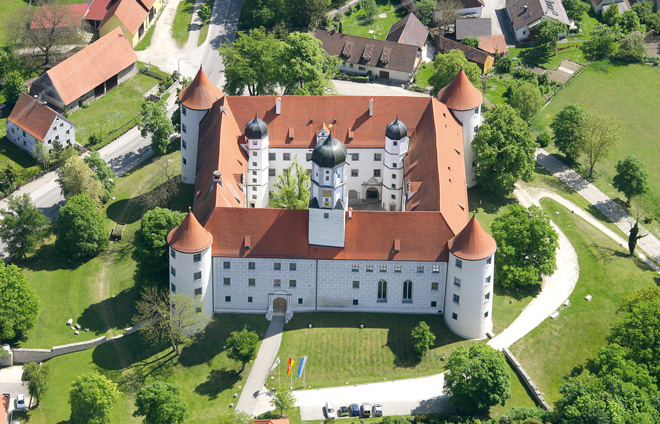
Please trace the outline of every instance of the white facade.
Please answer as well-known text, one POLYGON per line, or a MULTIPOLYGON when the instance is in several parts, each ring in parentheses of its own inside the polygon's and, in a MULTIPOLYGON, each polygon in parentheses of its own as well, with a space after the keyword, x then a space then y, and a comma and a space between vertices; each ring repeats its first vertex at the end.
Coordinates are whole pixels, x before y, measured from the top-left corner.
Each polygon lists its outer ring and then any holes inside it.
POLYGON ((182 182, 186 184, 195 184, 197 155, 199 140, 199 124, 210 110, 194 110, 181 105, 180 114, 181 112, 181 168, 182 182))
POLYGON ((268 175, 269 169, 269 150, 268 133, 261 138, 247 139, 248 158, 248 174, 246 178, 247 192, 247 202, 250 207, 264 208, 268 207, 269 181, 268 175))
POLYGON ((472 187, 476 185, 475 171, 476 167, 475 163, 476 159, 476 153, 472 147, 472 143, 482 123, 481 114, 481 105, 472 110, 462 111, 451 110, 453 114, 462 125, 463 129, 463 141, 466 176, 466 183, 468 188, 472 187))
POLYGON ((492 315, 494 280, 494 254, 482 260, 466 260, 458 258, 450 251, 449 256, 445 302, 445 311, 444 318, 447 325, 453 332, 462 337, 469 339, 482 339, 486 337, 486 333, 491 332, 493 328, 492 315))
POLYGON ((361 65, 345 62, 341 62, 338 67, 338 70, 343 73, 366 76, 370 70, 372 75, 375 78, 381 78, 388 79, 405 83, 410 79, 411 74, 406 72, 394 70, 387 70, 376 67, 361 65))
POLYGON ((403 186, 404 166, 403 160, 407 156, 409 147, 409 137, 406 136, 400 140, 393 140, 387 137, 385 145, 383 169, 383 181, 382 204, 383 209, 393 211, 402 211, 405 207, 403 186))
POLYGON ((42 142, 47 150, 51 150, 56 142, 59 142, 63 148, 73 145, 75 142, 75 128, 73 123, 62 117, 57 116, 50 125, 49 129, 43 140, 38 139, 12 122, 6 121, 6 136, 12 143, 34 156, 35 152, 34 147, 37 142, 42 142))
POLYGON ((192 296, 196 299, 201 299, 203 311, 210 317, 213 315, 213 279, 211 274, 213 261, 212 254, 212 249, 210 245, 209 247, 198 253, 185 253, 177 251, 170 246, 170 256, 169 260, 170 268, 170 291, 173 293, 183 293, 187 295, 192 296))

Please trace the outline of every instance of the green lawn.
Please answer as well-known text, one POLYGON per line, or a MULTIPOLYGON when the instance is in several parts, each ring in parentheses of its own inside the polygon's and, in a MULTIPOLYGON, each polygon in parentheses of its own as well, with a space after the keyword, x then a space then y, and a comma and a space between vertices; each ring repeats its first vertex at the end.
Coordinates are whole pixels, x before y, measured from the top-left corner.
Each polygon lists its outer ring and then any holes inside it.
MULTIPOLYGON (((26 152, 9 141, 6 137, 2 136, 0 139, 0 167, 9 162, 13 162, 17 167, 22 170, 28 168, 37 166, 33 157, 26 152)), ((4 119, 0 123, 3 128, 3 135, 4 133, 4 119)))
POLYGON ((179 47, 183 47, 188 38, 189 32, 189 28, 191 24, 195 0, 182 0, 178 6, 172 28, 172 36, 177 43, 179 47))
POLYGON ((579 260, 580 278, 570 298, 571 306, 559 308, 560 317, 554 320, 548 319, 510 348, 551 404, 558 400, 560 385, 574 367, 584 364, 586 360, 593 357, 598 349, 606 344, 605 337, 611 322, 617 318, 615 311, 619 305, 621 297, 641 288, 652 286, 660 282, 660 277, 635 258, 630 258, 627 251, 563 207, 548 199, 544 199, 540 202, 552 219, 562 230, 576 250, 579 260), (583 299, 587 295, 592 295, 593 299, 590 303, 583 299))
POLYGON ((405 9, 401 8, 395 9, 391 3, 399 3, 388 0, 376 0, 379 10, 372 20, 367 20, 364 10, 354 10, 352 14, 344 19, 342 23, 343 31, 345 33, 358 36, 371 38, 373 35, 377 39, 385 39, 392 25, 405 16, 405 9), (384 19, 377 16, 383 13, 387 15, 384 19), (375 32, 369 33, 370 29, 375 32))
POLYGON ((109 91, 106 95, 93 102, 86 108, 80 108, 68 117, 76 126, 76 141, 81 144, 86 145, 90 135, 103 133, 107 135, 109 131, 119 128, 137 115, 140 111, 145 99, 144 95, 160 81, 144 74, 138 74, 130 80, 109 91))
POLYGON ((155 33, 156 24, 153 24, 149 29, 146 34, 143 38, 134 49, 136 51, 143 51, 147 49, 150 45, 153 37, 154 31, 155 33))
POLYGON ((580 27, 582 34, 572 37, 568 37, 574 39, 581 39, 590 38, 594 27, 598 20, 595 14, 592 9, 589 9, 588 12, 583 12, 583 13, 580 19, 580 27))
POLYGON ((509 86, 511 86, 514 81, 513 75, 507 74, 501 75, 503 74, 491 73, 486 80, 486 91, 484 95, 486 102, 493 104, 502 104, 506 103, 505 94, 509 86))
POLYGON ((574 46, 582 45, 582 42, 572 41, 568 44, 562 43, 558 43, 559 48, 565 47, 569 45, 574 47, 565 50, 559 51, 554 55, 546 58, 537 58, 532 55, 533 47, 514 48, 516 47, 509 48, 509 56, 515 59, 518 59, 530 65, 541 67, 547 69, 556 69, 563 60, 567 59, 575 61, 579 63, 586 63, 587 61, 580 48, 574 46))
POLYGON ((415 75, 415 81, 418 86, 425 88, 429 86, 429 80, 433 74, 433 62, 425 62, 420 65, 415 75))

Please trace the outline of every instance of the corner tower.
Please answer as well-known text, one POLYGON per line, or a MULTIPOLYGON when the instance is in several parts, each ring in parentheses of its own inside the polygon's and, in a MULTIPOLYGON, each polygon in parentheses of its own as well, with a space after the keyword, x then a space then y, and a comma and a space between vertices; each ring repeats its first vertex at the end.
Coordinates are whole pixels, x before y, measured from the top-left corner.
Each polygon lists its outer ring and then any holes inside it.
POLYGON ((248 207, 255 207, 264 208, 268 207, 269 191, 268 183, 269 155, 269 131, 266 123, 255 114, 254 119, 248 122, 245 129, 245 135, 247 140, 248 156, 249 154, 247 184, 248 190, 246 195, 248 207))
POLYGON ((462 68, 452 82, 438 92, 438 100, 446 105, 450 110, 456 119, 462 124, 463 130, 464 153, 466 174, 466 183, 468 188, 472 187, 476 185, 475 172, 475 167, 476 153, 472 147, 472 143, 481 125, 481 105, 483 102, 483 95, 469 80, 462 68))
POLYGON ((195 184, 197 155, 199 138, 199 127, 201 121, 211 109, 214 102, 224 96, 223 92, 211 83, 203 69, 201 67, 191 84, 181 90, 179 94, 181 121, 181 168, 182 182, 188 184, 195 184))
POLYGON ((213 235, 203 228, 192 212, 189 212, 180 225, 172 230, 167 237, 167 241, 170 248, 169 262, 170 266, 170 293, 184 293, 202 301, 203 311, 211 318, 213 311, 212 262, 212 251, 213 235))
POLYGON ((331 133, 323 129, 317 134, 317 142, 312 154, 311 195, 310 193, 309 217, 308 240, 309 244, 334 247, 344 247, 345 239, 345 213, 348 207, 347 190, 346 184, 347 180, 347 173, 346 158, 347 150, 345 145, 337 139, 333 138, 331 133))
POLYGON ((407 126, 400 120, 397 115, 396 119, 388 124, 386 130, 386 138, 384 159, 383 192, 382 200, 384 209, 395 211, 402 210, 405 203, 403 197, 404 166, 403 160, 408 153, 409 147, 409 140, 407 126))
POLYGON ((497 248, 495 240, 483 230, 474 215, 464 229, 448 242, 449 256, 445 297, 444 319, 448 327, 455 333, 462 337, 469 339, 482 339, 493 329, 492 314, 494 275, 494 254, 497 248))

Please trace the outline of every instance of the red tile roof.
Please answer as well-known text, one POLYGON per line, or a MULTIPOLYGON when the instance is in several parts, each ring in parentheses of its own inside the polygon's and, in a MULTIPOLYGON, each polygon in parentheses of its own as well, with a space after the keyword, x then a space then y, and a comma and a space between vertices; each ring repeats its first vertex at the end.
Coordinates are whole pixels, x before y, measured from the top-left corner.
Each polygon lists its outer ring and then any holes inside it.
POLYGON ((9 405, 9 401, 8 400, 5 396, 0 393, 0 423, 5 423, 7 419, 7 413, 9 405))
POLYGON ((43 142, 54 120, 58 117, 64 121, 68 122, 73 125, 71 122, 46 105, 25 93, 22 92, 17 102, 8 119, 8 121, 13 123, 17 126, 25 131, 38 140, 43 142))
POLYGON ((179 226, 170 231, 167 237, 168 244, 174 249, 180 252, 187 253, 191 253, 200 252, 209 247, 213 241, 213 235, 203 228, 192 212, 189 212, 179 226))
POLYGON ((91 20, 95 20, 102 21, 104 18, 107 12, 110 7, 111 0, 93 0, 86 17, 86 19, 91 20))
POLYGON ((187 108, 197 110, 206 110, 211 109, 212 105, 225 94, 213 84, 211 83, 203 69, 201 67, 200 69, 192 82, 186 87, 182 89, 179 95, 180 102, 187 108))
POLYGON ((508 54, 508 49, 504 35, 493 35, 489 37, 483 37, 479 38, 479 42, 478 49, 482 50, 491 54, 508 54))
POLYGON ((462 68, 451 83, 438 92, 437 98, 448 107, 453 110, 462 111, 474 109, 483 103, 483 96, 480 90, 475 87, 469 80, 462 68))
MULTIPOLYGON (((101 24, 102 27, 112 16, 116 16, 119 20, 132 35, 136 34, 140 27, 147 17, 151 6, 147 6, 139 0, 119 0, 111 6, 104 18, 101 24)), ((152 0, 150 4, 154 4, 152 0)))
POLYGON ((462 259, 469 260, 480 260, 485 259, 492 255, 496 250, 497 246, 495 240, 487 233, 483 229, 478 222, 475 215, 459 234, 449 241, 449 250, 456 256, 462 259))
POLYGON ((60 28, 71 27, 78 27, 88 12, 89 4, 74 4, 72 5, 59 5, 39 6, 35 8, 33 19, 31 23, 30 29, 48 29, 52 28, 53 23, 56 23, 56 27, 60 28))
POLYGON ((129 42, 119 27, 66 60, 46 72, 54 87, 66 105, 71 103, 121 71, 136 63, 138 59, 129 42))
POLYGON ((435 41, 436 47, 442 52, 447 52, 454 49, 461 50, 466 58, 466 59, 479 65, 483 69, 487 62, 488 62, 489 56, 486 52, 447 38, 436 34, 435 41))

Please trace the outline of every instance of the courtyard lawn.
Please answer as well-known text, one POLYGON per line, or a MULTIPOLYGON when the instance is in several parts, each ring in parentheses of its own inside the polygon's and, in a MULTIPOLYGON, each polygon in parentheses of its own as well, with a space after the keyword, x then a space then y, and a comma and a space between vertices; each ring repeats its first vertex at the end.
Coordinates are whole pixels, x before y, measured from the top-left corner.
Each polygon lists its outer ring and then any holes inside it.
POLYGON ((511 86, 514 81, 512 75, 508 74, 501 75, 503 74, 491 73, 486 79, 486 91, 484 95, 487 104, 495 105, 496 104, 505 104, 506 102, 505 94, 509 86, 511 86))
MULTIPOLYGON (((263 336, 268 324, 262 315, 224 314, 217 316, 198 343, 182 349, 180 357, 176 358, 169 347, 156 349, 144 343, 139 333, 89 350, 55 358, 49 361, 52 373, 49 389, 40 406, 28 413, 29 424, 42 424, 67 421, 70 413, 68 401, 70 385, 75 378, 84 373, 95 370, 118 382, 122 395, 112 413, 111 423, 140 423, 141 419, 132 417, 135 392, 144 385, 155 380, 163 380, 178 386, 191 414, 185 423, 198 424, 208 423, 220 416, 233 412, 230 403, 236 404, 238 398, 233 398, 234 393, 240 394, 251 367, 249 363, 244 372, 240 374, 241 364, 228 358, 222 348, 231 331, 237 331, 246 326, 263 336)), ((289 412, 295 415, 296 409, 289 412)))
POLYGON ((76 141, 83 145, 87 145, 89 137, 93 134, 100 134, 101 132, 107 136, 108 132, 118 128, 125 124, 138 115, 145 100, 145 94, 160 82, 156 79, 143 74, 138 74, 130 80, 116 87, 100 98, 90 103, 88 107, 79 109, 70 115, 69 119, 75 123, 76 141))
POLYGON ((353 13, 349 16, 345 16, 342 23, 343 33, 370 38, 374 35, 376 39, 384 40, 389 32, 391 26, 405 16, 405 8, 398 7, 398 2, 389 0, 376 0, 379 10, 372 20, 367 20, 364 10, 358 10, 354 8, 353 13), (386 18, 380 18, 379 15, 385 13, 386 18), (375 32, 372 33, 368 32, 371 30, 375 32))
POLYGON ((190 26, 192 21, 193 11, 195 0, 181 0, 177 8, 177 9, 172 28, 172 36, 180 48, 184 46, 188 39, 190 26))
POLYGON ((146 34, 143 38, 134 49, 136 51, 143 51, 147 49, 150 45, 153 37, 154 31, 155 33, 156 24, 153 24, 149 29, 146 34))
POLYGON ((636 258, 629 257, 628 252, 565 208, 548 199, 542 199, 541 203, 544 209, 570 240, 578 255, 580 274, 579 280, 570 298, 571 306, 559 308, 560 315, 556 320, 548 319, 521 340, 512 346, 512 350, 551 405, 558 400, 560 387, 565 376, 594 356, 598 349, 606 344, 605 337, 612 323, 617 317, 615 312, 622 297, 642 288, 654 286, 660 281, 660 277, 636 258), (590 303, 583 299, 587 295, 592 295, 593 299, 590 303))
POLYGON ((433 62, 425 62, 420 65, 415 75, 415 81, 418 86, 422 88, 425 88, 429 86, 429 80, 433 74, 433 62))

